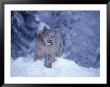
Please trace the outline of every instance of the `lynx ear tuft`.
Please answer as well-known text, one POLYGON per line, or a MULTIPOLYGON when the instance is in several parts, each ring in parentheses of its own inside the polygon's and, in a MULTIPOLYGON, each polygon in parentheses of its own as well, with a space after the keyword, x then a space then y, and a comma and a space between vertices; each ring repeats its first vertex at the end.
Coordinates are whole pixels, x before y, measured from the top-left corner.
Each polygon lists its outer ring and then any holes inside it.
POLYGON ((57 26, 54 27, 55 29, 59 27, 57 26))
POLYGON ((49 30, 48 29, 45 25, 43 30, 45 31, 49 30))
POLYGON ((58 27, 56 25, 53 30, 55 31, 53 32, 57 32, 58 31, 58 27))

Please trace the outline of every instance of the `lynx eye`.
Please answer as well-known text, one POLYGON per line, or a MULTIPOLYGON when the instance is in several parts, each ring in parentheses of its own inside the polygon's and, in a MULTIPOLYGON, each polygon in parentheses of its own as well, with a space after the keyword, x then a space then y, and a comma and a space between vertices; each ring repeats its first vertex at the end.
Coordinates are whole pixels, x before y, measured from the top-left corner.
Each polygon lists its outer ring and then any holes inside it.
POLYGON ((53 40, 53 35, 52 38, 53 40))

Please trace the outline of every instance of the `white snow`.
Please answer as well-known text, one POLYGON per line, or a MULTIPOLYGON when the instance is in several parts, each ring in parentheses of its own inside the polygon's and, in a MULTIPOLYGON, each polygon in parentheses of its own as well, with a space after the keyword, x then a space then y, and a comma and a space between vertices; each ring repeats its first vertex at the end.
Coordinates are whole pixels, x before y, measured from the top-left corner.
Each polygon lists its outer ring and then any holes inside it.
POLYGON ((41 60, 39 60, 34 62, 33 59, 34 58, 27 58, 19 57, 19 58, 15 60, 11 60, 11 76, 18 77, 20 76, 23 77, 21 76, 26 77, 24 76, 29 77, 27 76, 34 77, 32 76, 37 77, 45 77, 45 76, 47 77, 52 76, 54 77, 59 76, 57 77, 64 76, 62 77, 66 76, 71 77, 69 76, 73 77, 71 76, 78 77, 82 76, 85 77, 93 77, 100 76, 100 69, 88 68, 82 67, 76 64, 74 61, 66 59, 61 58, 57 58, 57 60, 53 63, 52 68, 46 68, 44 65, 44 60, 39 61, 41 60))

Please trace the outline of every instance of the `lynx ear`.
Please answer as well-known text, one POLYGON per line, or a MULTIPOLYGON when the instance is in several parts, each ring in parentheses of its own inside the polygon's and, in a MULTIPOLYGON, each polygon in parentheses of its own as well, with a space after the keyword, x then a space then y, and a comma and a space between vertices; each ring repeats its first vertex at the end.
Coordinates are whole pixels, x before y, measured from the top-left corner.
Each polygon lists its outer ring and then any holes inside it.
POLYGON ((53 27, 56 28, 58 28, 58 26, 53 27))
POLYGON ((45 25, 43 31, 47 31, 48 29, 45 25))
POLYGON ((54 27, 53 31, 54 29, 54 32, 56 32, 58 31, 58 27, 56 27, 58 26, 54 27))

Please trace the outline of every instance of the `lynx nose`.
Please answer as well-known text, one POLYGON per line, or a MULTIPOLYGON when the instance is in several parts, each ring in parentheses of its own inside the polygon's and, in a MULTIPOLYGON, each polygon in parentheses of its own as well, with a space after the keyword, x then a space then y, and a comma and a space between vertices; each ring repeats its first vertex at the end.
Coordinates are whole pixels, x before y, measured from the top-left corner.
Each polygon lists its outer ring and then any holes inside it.
POLYGON ((53 40, 48 40, 51 42, 53 40))
POLYGON ((50 42, 52 42, 52 40, 47 41, 50 42))
POLYGON ((48 43, 52 43, 52 40, 49 40, 48 43))

